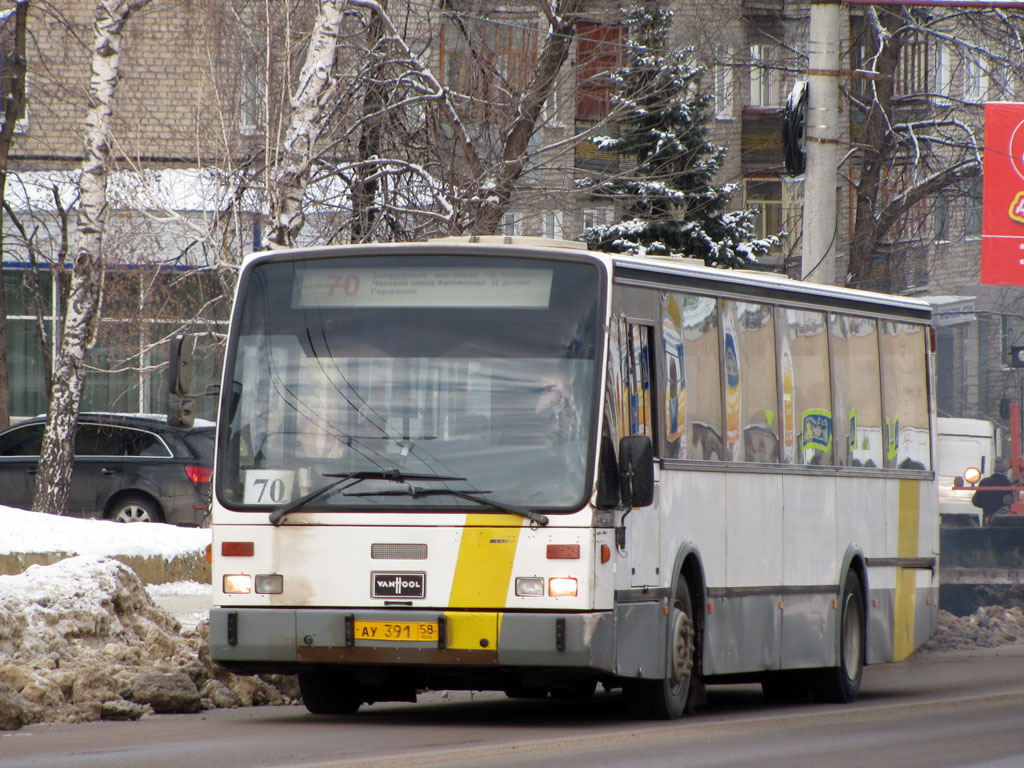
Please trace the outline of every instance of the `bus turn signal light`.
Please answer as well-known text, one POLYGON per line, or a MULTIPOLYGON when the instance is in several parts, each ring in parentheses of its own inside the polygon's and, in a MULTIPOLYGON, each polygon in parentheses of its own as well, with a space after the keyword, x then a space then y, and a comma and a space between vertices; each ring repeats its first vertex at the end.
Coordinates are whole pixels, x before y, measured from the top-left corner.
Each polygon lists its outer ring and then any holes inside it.
POLYGON ((221 543, 221 555, 224 556, 250 557, 254 555, 254 542, 240 542, 226 541, 221 543))

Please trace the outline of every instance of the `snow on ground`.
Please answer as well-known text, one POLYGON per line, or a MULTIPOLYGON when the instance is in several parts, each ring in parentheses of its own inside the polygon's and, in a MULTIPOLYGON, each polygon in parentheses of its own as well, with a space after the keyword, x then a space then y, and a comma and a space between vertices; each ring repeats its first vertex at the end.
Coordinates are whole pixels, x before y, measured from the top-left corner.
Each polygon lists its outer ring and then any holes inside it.
POLYGON ((33 552, 66 552, 72 554, 110 556, 115 555, 162 556, 168 559, 203 550, 211 540, 210 529, 185 528, 161 524, 151 525, 128 525, 110 521, 60 517, 0 505, 0 555, 33 552))
POLYGON ((18 728, 28 723, 138 718, 148 713, 194 711, 206 708, 292 702, 298 695, 294 679, 278 676, 255 677, 237 676, 215 667, 209 660, 206 617, 202 612, 174 617, 153 600, 181 599, 194 605, 210 594, 210 585, 189 582, 144 586, 133 570, 111 557, 115 555, 163 556, 168 559, 201 552, 210 541, 210 530, 179 528, 162 524, 127 524, 53 516, 0 506, 0 555, 33 552, 65 552, 73 555, 50 566, 34 565, 21 574, 0 576, 0 730, 18 728))

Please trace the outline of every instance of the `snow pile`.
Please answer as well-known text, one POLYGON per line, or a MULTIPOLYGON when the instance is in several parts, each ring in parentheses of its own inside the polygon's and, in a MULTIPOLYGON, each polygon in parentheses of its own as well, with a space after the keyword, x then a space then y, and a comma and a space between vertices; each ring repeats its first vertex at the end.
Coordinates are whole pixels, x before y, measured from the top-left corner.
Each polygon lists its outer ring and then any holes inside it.
POLYGON ((988 648, 1015 643, 1024 640, 1024 612, 1020 607, 982 606, 969 616, 959 617, 940 609, 938 633, 921 648, 925 651, 954 650, 964 650, 974 648, 988 648))
MULTIPOLYGON (((292 677, 239 677, 211 665, 206 645, 207 625, 202 622, 196 629, 183 631, 179 622, 156 605, 134 571, 117 561, 95 556, 75 556, 49 566, 33 566, 18 576, 0 576, 0 731, 42 721, 84 721, 102 719, 134 719, 151 712, 186 712, 215 707, 287 703, 297 698, 297 688, 292 677)), ((150 527, 139 525, 123 526, 132 529, 150 527)))

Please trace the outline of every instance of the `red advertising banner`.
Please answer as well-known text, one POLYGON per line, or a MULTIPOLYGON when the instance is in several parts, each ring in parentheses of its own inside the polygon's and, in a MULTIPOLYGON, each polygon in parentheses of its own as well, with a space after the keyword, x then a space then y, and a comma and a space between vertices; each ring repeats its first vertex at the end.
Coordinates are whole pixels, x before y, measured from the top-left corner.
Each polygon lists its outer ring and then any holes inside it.
POLYGON ((985 136, 983 170, 983 206, 981 268, 980 283, 985 284, 1024 285, 1024 103, 987 103, 985 107, 985 136))

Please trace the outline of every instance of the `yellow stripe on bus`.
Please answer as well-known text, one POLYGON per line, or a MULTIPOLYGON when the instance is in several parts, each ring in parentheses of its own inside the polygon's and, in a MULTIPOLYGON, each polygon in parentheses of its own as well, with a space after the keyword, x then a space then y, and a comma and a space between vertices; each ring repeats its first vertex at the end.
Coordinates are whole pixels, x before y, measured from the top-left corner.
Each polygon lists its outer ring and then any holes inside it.
POLYGON ((523 519, 516 515, 469 514, 462 535, 449 603, 450 608, 487 609, 500 612, 481 615, 467 627, 467 615, 449 614, 450 620, 470 632, 456 631, 449 639, 449 647, 465 647, 479 649, 481 639, 487 639, 489 648, 497 648, 497 636, 500 630, 501 609, 505 607, 512 574, 512 569, 523 519))
MULTIPOLYGON (((916 600, 916 570, 898 567, 896 574, 894 616, 894 637, 893 660, 898 661, 910 655, 914 649, 915 614, 916 600)), ((897 557, 918 557, 920 493, 920 486, 918 482, 910 480, 899 480, 897 557)))

